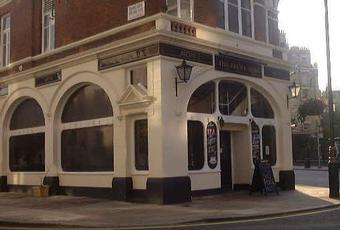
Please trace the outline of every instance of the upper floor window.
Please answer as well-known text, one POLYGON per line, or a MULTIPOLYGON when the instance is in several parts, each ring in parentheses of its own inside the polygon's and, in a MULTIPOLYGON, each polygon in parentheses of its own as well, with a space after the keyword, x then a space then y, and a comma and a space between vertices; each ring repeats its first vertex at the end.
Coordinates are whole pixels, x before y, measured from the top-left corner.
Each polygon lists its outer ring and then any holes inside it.
POLYGON ((43 33, 42 40, 42 44, 43 52, 45 52, 51 50, 55 48, 55 7, 54 0, 43 0, 42 3, 43 4, 42 9, 43 10, 42 14, 42 18, 43 22, 42 21, 43 28, 42 35, 43 33))
POLYGON ((1 19, 1 41, 2 57, 1 62, 2 60, 2 66, 7 66, 10 62, 10 21, 10 16, 9 14, 4 16, 1 19))
POLYGON ((263 1, 259 0, 256 0, 254 4, 254 25, 255 39, 259 41, 267 42, 267 35, 266 16, 266 9, 263 1))
POLYGON ((134 85, 139 85, 145 87, 143 88, 147 89, 147 67, 145 66, 141 66, 129 70, 130 76, 130 84, 136 86, 134 85))
POLYGON ((252 37, 252 9, 250 0, 218 0, 219 7, 218 16, 218 26, 221 28, 229 30, 229 31, 241 34, 245 36, 252 37))
POLYGON ((193 1, 195 0, 167 0, 167 13, 169 14, 183 19, 192 21, 193 17, 193 1))
POLYGON ((269 43, 275 45, 279 45, 279 37, 278 20, 278 15, 276 12, 268 11, 268 29, 269 43))

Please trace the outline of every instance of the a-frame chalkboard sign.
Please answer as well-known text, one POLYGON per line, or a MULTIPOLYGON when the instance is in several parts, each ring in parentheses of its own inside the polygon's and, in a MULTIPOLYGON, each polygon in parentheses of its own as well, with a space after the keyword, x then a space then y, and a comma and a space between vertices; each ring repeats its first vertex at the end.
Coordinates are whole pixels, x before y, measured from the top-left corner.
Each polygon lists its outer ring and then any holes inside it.
POLYGON ((257 163, 256 163, 254 172, 252 182, 249 193, 251 196, 252 192, 260 192, 265 195, 275 192, 278 196, 279 195, 279 191, 276 185, 276 184, 271 166, 269 163, 259 162, 257 163))

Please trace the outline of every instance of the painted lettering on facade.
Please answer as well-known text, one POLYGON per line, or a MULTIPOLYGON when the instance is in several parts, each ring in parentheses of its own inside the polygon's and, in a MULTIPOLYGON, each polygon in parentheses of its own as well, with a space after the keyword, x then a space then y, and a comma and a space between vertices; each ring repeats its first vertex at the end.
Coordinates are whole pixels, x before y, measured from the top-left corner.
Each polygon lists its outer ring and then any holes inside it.
POLYGON ((243 60, 243 59, 225 55, 216 55, 215 58, 215 69, 221 71, 228 72, 245 75, 260 78, 262 77, 262 65, 258 63, 254 63, 247 60, 243 60))

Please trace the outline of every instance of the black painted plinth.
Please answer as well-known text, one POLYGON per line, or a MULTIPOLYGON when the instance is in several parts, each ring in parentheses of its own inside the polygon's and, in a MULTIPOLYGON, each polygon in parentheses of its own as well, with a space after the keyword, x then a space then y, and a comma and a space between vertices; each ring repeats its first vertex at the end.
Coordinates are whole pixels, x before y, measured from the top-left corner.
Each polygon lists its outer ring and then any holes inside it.
POLYGON ((0 176, 0 192, 8 192, 7 176, 0 176))
POLYGON ((122 201, 126 201, 131 195, 133 188, 133 182, 131 177, 122 177, 116 178, 118 177, 114 178, 113 177, 112 186, 112 198, 115 200, 122 201))
POLYGON ((332 198, 339 198, 339 171, 340 163, 338 162, 331 162, 328 164, 329 180, 329 197, 332 198))
POLYGON ((184 177, 180 177, 158 178, 147 178, 147 193, 148 201, 152 203, 165 204, 170 204, 187 202, 191 202, 191 184, 190 177, 186 176, 184 177))
POLYGON ((293 170, 288 170, 284 171, 280 171, 279 174, 279 178, 280 182, 279 183, 281 190, 295 190, 295 174, 293 170))
POLYGON ((59 177, 57 176, 45 176, 43 180, 43 185, 48 185, 49 187, 49 195, 58 195, 59 193, 60 188, 59 185, 59 177))

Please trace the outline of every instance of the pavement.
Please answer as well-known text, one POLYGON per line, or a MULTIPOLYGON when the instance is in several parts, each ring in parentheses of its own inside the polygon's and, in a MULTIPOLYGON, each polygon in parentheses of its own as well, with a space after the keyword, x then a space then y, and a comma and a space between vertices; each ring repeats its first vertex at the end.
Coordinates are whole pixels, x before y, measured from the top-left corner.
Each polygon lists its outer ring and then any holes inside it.
POLYGON ((0 224, 19 224, 35 226, 53 226, 91 228, 108 228, 139 227, 146 228, 152 226, 172 226, 182 224, 209 222, 224 220, 238 220, 261 217, 277 216, 285 214, 303 212, 309 210, 316 210, 329 208, 335 206, 340 206, 340 200, 328 198, 328 172, 323 170, 308 170, 296 169, 296 176, 297 185, 295 191, 281 191, 280 195, 272 194, 263 197, 260 193, 253 193, 250 197, 247 191, 200 197, 194 197, 191 203, 172 205, 162 205, 122 202, 82 197, 62 196, 53 196, 45 198, 36 198, 20 193, 0 193, 0 224))

